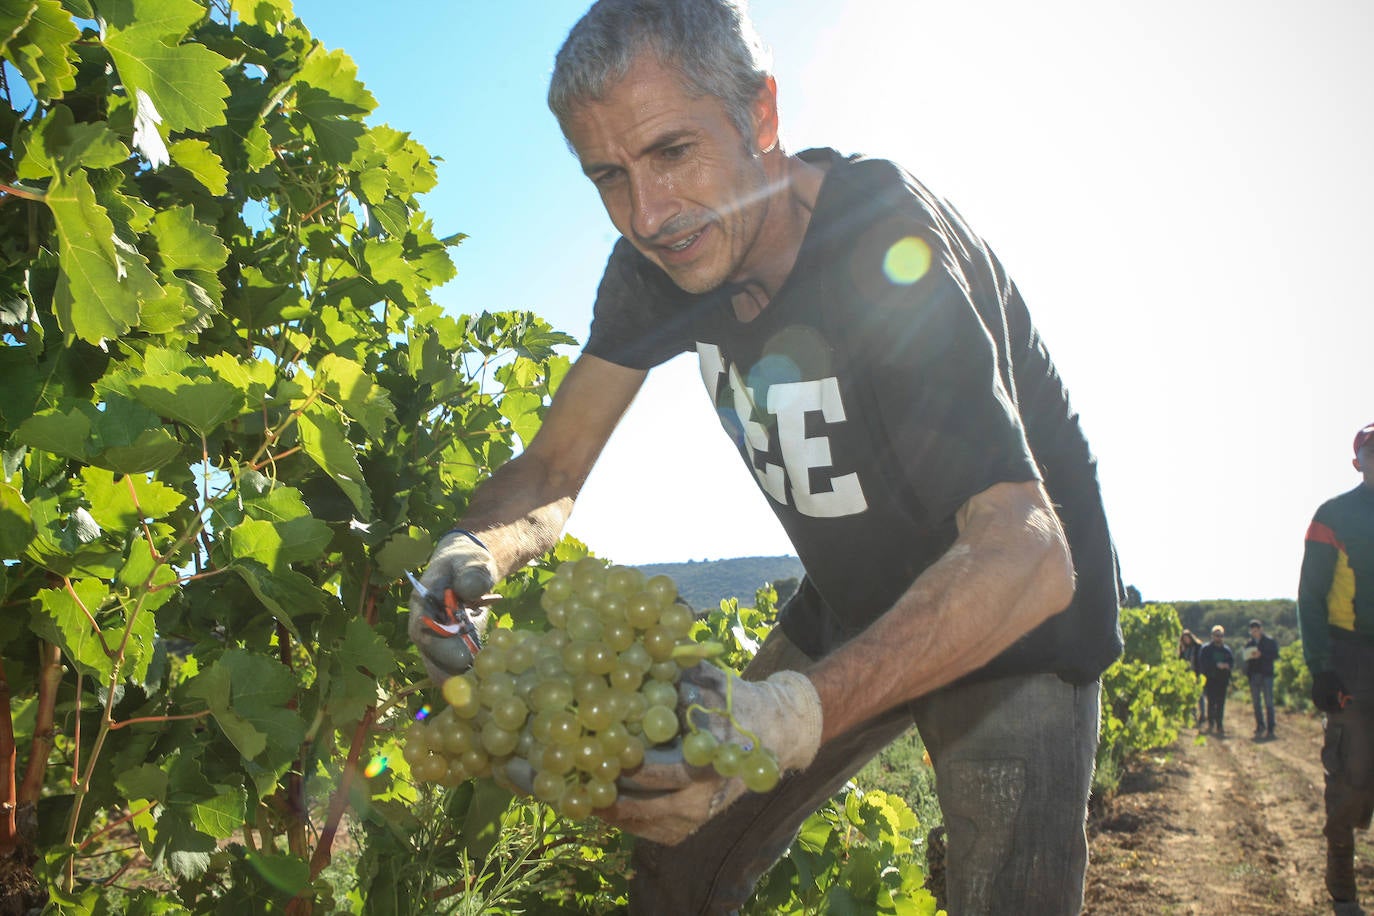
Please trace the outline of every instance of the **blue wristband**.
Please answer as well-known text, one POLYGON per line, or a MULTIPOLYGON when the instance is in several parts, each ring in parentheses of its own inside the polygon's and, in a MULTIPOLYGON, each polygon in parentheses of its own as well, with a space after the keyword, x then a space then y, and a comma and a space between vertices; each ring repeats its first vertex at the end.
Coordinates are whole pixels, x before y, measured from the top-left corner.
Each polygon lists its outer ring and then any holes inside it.
POLYGON ((459 527, 455 527, 446 532, 443 537, 453 534, 460 534, 465 536, 478 546, 490 553, 489 548, 474 534, 470 531, 459 527))

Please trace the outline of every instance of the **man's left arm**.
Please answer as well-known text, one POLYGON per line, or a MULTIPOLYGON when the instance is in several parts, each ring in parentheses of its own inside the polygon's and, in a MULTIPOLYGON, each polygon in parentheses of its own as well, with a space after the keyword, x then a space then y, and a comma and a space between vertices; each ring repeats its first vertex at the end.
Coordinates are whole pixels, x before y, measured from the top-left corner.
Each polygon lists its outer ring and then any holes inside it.
POLYGON ((951 548, 915 580, 893 607, 860 634, 807 671, 822 703, 823 742, 894 706, 921 697, 985 665, 1022 636, 1069 605, 1075 588, 1072 561, 1062 528, 1041 483, 999 483, 972 497, 957 513, 958 537, 951 548))

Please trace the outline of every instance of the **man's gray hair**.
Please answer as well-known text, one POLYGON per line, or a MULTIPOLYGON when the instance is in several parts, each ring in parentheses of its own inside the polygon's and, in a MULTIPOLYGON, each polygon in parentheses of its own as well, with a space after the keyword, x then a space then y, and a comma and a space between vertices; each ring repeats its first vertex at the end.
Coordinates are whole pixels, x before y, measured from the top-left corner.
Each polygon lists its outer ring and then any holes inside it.
POLYGON ((556 57, 547 100, 566 136, 570 117, 578 105, 599 100, 627 72, 634 59, 644 50, 652 50, 660 62, 680 72, 690 93, 719 97, 750 150, 754 152, 753 121, 750 108, 770 71, 769 55, 750 22, 743 0, 598 0, 572 29, 556 57))

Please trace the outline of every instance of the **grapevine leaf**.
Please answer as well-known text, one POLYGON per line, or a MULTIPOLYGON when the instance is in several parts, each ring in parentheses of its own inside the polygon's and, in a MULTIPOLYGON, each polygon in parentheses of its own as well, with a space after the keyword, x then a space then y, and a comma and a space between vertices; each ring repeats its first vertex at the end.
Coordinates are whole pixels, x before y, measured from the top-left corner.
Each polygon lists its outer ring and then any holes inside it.
POLYGON ((346 435, 343 423, 337 412, 313 407, 299 417, 298 424, 301 442, 306 453, 345 493, 362 518, 369 519, 372 514, 372 498, 353 447, 346 435))
POLYGON ((90 122, 76 123, 70 109, 63 105, 55 105, 24 141, 17 169, 18 177, 32 179, 56 176, 68 176, 79 167, 102 169, 117 165, 129 157, 129 152, 104 122, 90 122))
POLYGON ((310 864, 299 857, 285 854, 261 853, 250 849, 245 855, 246 862, 269 884, 285 894, 296 895, 310 885, 310 864))
POLYGON ((87 457, 92 424, 84 412, 77 407, 65 413, 50 410, 37 413, 23 422, 15 433, 16 441, 35 449, 40 449, 63 457, 81 460, 87 457))
POLYGON ((9 53, 9 43, 16 38, 27 24, 38 7, 36 0, 28 0, 28 2, 14 3, 11 8, 0 9, 0 56, 8 57, 9 53))
POLYGON ((327 704, 339 721, 352 721, 361 717, 366 709, 377 701, 377 683, 395 668, 395 657, 382 638, 363 620, 355 618, 349 622, 343 642, 332 653, 327 704))
POLYGON ((188 806, 191 824, 201 832, 218 839, 224 839, 232 836, 245 823, 246 795, 242 790, 229 790, 211 798, 197 800, 188 806))
POLYGON ((210 149, 209 144, 203 140, 195 139, 181 139, 170 144, 169 150, 173 164, 185 170, 198 182, 213 194, 219 196, 225 195, 228 189, 228 173, 220 157, 210 149))
POLYGON ((0 557, 19 557, 34 537, 34 533, 31 515, 20 491, 8 483, 0 481, 0 557))
POLYGON ((342 164, 352 159, 367 128, 358 120, 376 107, 376 101, 356 77, 357 67, 343 51, 311 54, 298 75, 296 106, 309 123, 320 152, 327 161, 342 164))
POLYGON ((157 820, 157 838, 151 857, 154 865, 167 868, 176 876, 185 879, 195 878, 203 874, 210 866, 210 855, 218 847, 215 839, 199 830, 192 824, 187 811, 180 807, 165 807, 157 820))
POLYGON ((54 178, 45 200, 55 220, 58 237, 60 271, 53 301, 60 325, 67 334, 96 344, 122 335, 138 324, 141 302, 158 298, 164 294, 141 254, 118 239, 107 211, 97 203, 92 186, 81 170, 64 179, 54 178))
POLYGON ((283 570, 275 573, 259 560, 251 558, 241 558, 233 561, 230 568, 242 578, 275 619, 284 625, 300 641, 301 636, 294 621, 295 617, 314 616, 324 613, 323 594, 309 579, 291 570, 283 570))
POLYGON ((286 707, 295 690, 293 678, 285 667, 270 657, 256 655, 240 650, 228 651, 208 669, 201 672, 188 687, 192 696, 206 700, 217 723, 244 757, 270 767, 287 765, 294 757, 304 736, 304 727, 298 715, 286 707))
POLYGON ((98 465, 123 474, 136 474, 148 472, 163 466, 181 454, 183 446, 163 428, 143 429, 134 441, 126 445, 112 445, 90 460, 98 465))
POLYGON ((387 541, 375 556, 379 571, 388 578, 400 578, 405 571, 419 568, 428 560, 434 546, 428 537, 416 537, 410 534, 397 534, 387 541))
MULTIPOLYGON (((27 21, 0 49, 0 55, 15 66, 27 81, 35 99, 43 104, 59 97, 76 86, 76 69, 69 55, 71 43, 80 37, 80 32, 58 0, 29 0, 27 21)), ((16 11, 6 13, 6 21, 11 23, 16 11)))
POLYGON ((108 596, 107 586, 97 579, 87 578, 72 581, 70 589, 44 589, 37 594, 41 612, 36 612, 30 626, 35 634, 60 646, 65 654, 84 673, 105 680, 113 673, 113 664, 99 633, 93 626, 91 620, 108 596))
POLYGON ((501 399, 499 406, 500 413, 509 420, 513 429, 527 446, 541 425, 542 417, 543 400, 535 393, 523 391, 507 391, 501 399))
POLYGON ((320 556, 332 537, 332 532, 326 524, 316 519, 306 518, 278 524, 250 518, 228 531, 232 554, 235 559, 249 559, 259 561, 276 575, 286 571, 289 563, 312 560, 320 556))
POLYGON ((366 432, 376 439, 385 433, 385 421, 394 415, 394 408, 383 389, 373 383, 361 366, 350 360, 332 354, 328 354, 321 359, 317 369, 317 382, 329 397, 341 405, 348 416, 362 425, 366 432))
POLYGON ((117 480, 111 471, 88 466, 80 471, 84 482, 83 489, 93 517, 104 529, 127 530, 146 520, 159 519, 171 513, 185 501, 185 497, 174 489, 143 475, 126 475, 117 480))
POLYGON ((159 376, 147 378, 132 385, 131 392, 138 401, 162 416, 184 423, 202 435, 206 435, 228 420, 238 416, 245 407, 244 392, 230 382, 208 377, 159 376))
POLYGON ((104 43, 130 98, 143 91, 162 120, 162 126, 168 135, 188 130, 199 130, 225 123, 225 100, 230 92, 220 72, 230 62, 201 44, 181 44, 189 28, 205 17, 206 9, 194 0, 111 0, 100 5, 106 26, 104 43))
POLYGON ((161 768, 149 763, 120 773, 115 778, 116 787, 129 799, 161 800, 166 798, 168 787, 168 774, 161 768))

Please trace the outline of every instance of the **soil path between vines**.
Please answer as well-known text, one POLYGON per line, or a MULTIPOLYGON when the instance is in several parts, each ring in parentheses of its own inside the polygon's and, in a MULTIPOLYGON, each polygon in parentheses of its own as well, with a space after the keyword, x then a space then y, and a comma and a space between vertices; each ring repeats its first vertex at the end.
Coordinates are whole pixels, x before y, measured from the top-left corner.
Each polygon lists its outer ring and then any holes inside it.
MULTIPOLYGON (((1252 914, 1305 916, 1332 912, 1324 885, 1325 842, 1321 832, 1323 817, 1320 719, 1314 715, 1279 711, 1275 740, 1251 740, 1253 721, 1249 704, 1232 698, 1227 710, 1232 725, 1224 739, 1186 729, 1172 747, 1151 756, 1127 774, 1118 793, 1090 822, 1091 863, 1088 874, 1085 916, 1160 916, 1171 913, 1198 916, 1248 916, 1252 914)), ((1374 902, 1374 850, 1370 835, 1357 833, 1357 877, 1363 903, 1374 902)))

